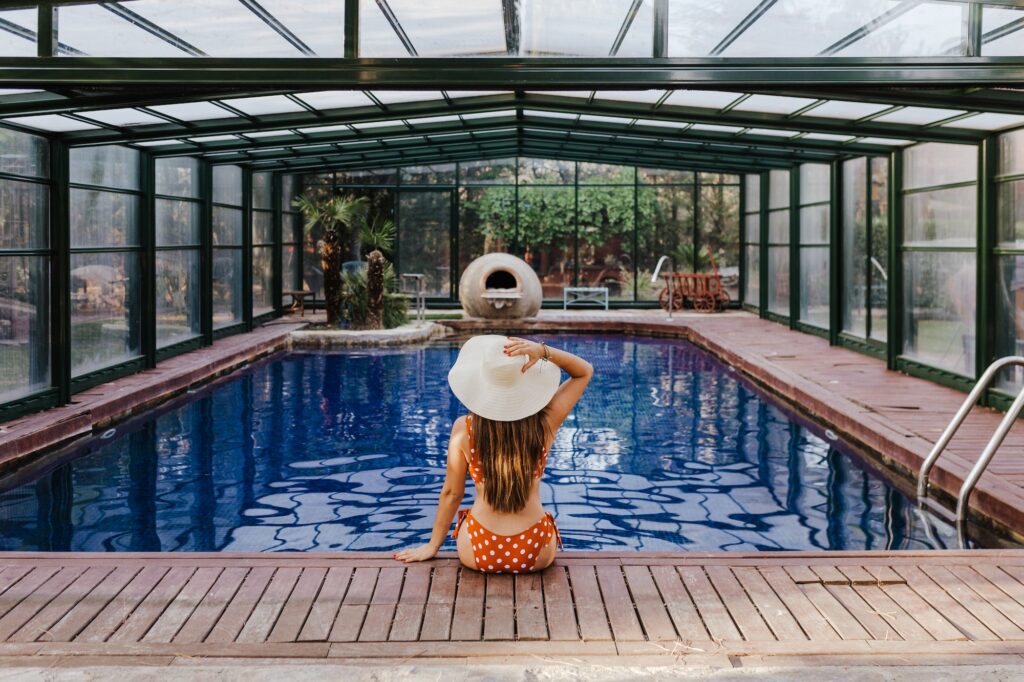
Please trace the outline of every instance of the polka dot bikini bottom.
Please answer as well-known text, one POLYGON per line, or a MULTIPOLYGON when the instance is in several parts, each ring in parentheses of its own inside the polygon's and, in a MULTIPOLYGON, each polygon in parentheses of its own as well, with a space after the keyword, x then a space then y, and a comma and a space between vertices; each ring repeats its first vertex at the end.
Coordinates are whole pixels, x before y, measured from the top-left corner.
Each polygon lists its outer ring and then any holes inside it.
POLYGON ((510 536, 503 536, 491 532, 476 520, 469 509, 463 509, 459 511, 453 537, 457 539, 461 526, 466 522, 477 570, 487 573, 512 573, 529 572, 534 570, 539 552, 554 537, 561 548, 561 539, 552 513, 547 513, 535 524, 518 534, 510 536))

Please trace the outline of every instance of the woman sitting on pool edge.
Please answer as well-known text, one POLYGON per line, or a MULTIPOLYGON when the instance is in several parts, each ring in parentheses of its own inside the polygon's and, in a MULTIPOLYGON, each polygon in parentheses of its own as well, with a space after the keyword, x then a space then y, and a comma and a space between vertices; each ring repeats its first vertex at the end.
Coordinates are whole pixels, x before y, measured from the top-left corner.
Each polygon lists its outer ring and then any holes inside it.
POLYGON ((395 558, 406 563, 426 560, 436 555, 458 510, 454 534, 461 563, 468 568, 494 573, 517 573, 543 570, 553 563, 560 539, 553 515, 544 511, 540 498, 540 481, 555 434, 580 398, 594 371, 589 362, 567 352, 519 338, 486 335, 470 338, 463 346, 447 378, 454 394, 470 412, 455 421, 449 441, 446 472, 430 543, 396 553, 395 558), (467 472, 478 490, 472 509, 457 510, 463 499, 467 472), (570 378, 560 384, 562 369, 570 378))

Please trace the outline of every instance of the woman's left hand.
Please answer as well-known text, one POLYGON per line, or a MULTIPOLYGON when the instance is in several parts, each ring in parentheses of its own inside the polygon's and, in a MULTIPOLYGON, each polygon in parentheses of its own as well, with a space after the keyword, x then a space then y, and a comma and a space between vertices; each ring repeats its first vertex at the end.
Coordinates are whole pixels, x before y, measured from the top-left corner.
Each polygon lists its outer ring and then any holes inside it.
POLYGON ((523 364, 522 371, 524 373, 537 362, 545 357, 545 350, 542 344, 524 339, 515 337, 507 337, 508 341, 504 347, 504 353, 512 357, 519 356, 524 356, 528 357, 528 361, 523 364))
POLYGON ((393 558, 406 563, 418 562, 428 560, 434 557, 439 550, 428 543, 417 547, 400 551, 393 555, 393 558))

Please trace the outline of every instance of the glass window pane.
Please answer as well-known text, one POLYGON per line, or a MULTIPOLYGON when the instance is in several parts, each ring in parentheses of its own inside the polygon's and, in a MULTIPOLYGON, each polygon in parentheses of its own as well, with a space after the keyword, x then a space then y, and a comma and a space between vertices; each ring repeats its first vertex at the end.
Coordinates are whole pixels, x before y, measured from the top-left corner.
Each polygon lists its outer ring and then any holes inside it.
POLYGON ((828 201, 830 197, 830 167, 825 164, 802 164, 799 171, 800 181, 800 191, 799 200, 802 205, 828 201))
POLYGON ((213 166, 213 202, 241 206, 242 202, 242 169, 237 166, 213 166))
POLYGON ((768 247, 768 311, 788 317, 790 309, 790 256, 789 247, 768 247))
POLYGON ((215 249, 213 253, 213 276, 212 280, 213 304, 213 325, 215 329, 232 325, 242 321, 242 251, 238 249, 215 249))
POLYGON ((576 164, 570 161, 550 160, 530 158, 519 158, 519 184, 540 184, 571 185, 575 182, 576 164))
POLYGON ((113 188, 135 190, 140 189, 140 154, 137 150, 118 146, 101 146, 97 147, 71 148, 69 152, 70 174, 70 182, 113 188))
POLYGON ((889 246, 889 164, 887 158, 877 157, 871 159, 871 257, 869 262, 871 323, 869 338, 884 342, 887 338, 889 246))
POLYGON ((828 247, 802 247, 800 251, 800 321, 827 330, 830 325, 830 292, 829 261, 830 251, 828 247))
POLYGON ((331 1, 317 2, 309 2, 305 0, 260 0, 260 4, 271 14, 285 25, 319 57, 335 57, 339 58, 344 56, 344 41, 338 39, 344 30, 344 2, 331 1))
POLYGON ((998 218, 999 240, 1000 246, 1014 248, 1024 248, 1024 179, 1015 181, 997 183, 998 218))
POLYGON ((1020 23, 1024 16, 1024 12, 1019 8, 1008 8, 989 6, 984 6, 982 14, 982 37, 981 55, 986 56, 1019 56, 1024 54, 1024 32, 1020 23))
POLYGON ((1011 174, 1024 173, 1024 129, 1003 134, 999 136, 999 174, 1011 174))
POLYGON ((781 245, 790 243, 790 214, 788 210, 777 210, 769 213, 768 238, 769 243, 781 245))
MULTIPOLYGON (((13 32, 0 30, 0 56, 9 57, 35 57, 37 53, 36 41, 29 35, 20 35, 13 32)), ((13 25, 35 32, 37 23, 37 11, 33 8, 4 11, 0 11, 0 21, 8 22, 13 25)))
POLYGON ((273 229, 273 213, 268 211, 254 210, 252 213, 252 236, 253 244, 272 244, 274 240, 273 229))
POLYGON ((241 245, 243 238, 243 215, 241 210, 214 206, 213 211, 212 230, 213 244, 222 246, 231 245, 241 245))
POLYGON ((252 173, 252 207, 258 209, 271 209, 273 197, 272 182, 272 172, 252 173))
MULTIPOLYGON (((719 185, 703 184, 700 191, 700 243, 713 259, 725 290, 733 301, 739 298, 738 282, 739 276, 739 201, 740 189, 738 185, 719 185)), ((701 262, 701 270, 707 272, 711 271, 710 262, 707 266, 701 262)))
POLYGON ((562 289, 573 283, 573 238, 575 226, 575 200, 573 187, 561 188, 525 187, 519 189, 519 244, 524 258, 533 268, 540 279, 544 298, 562 298, 562 289))
POLYGON ((464 184, 514 184, 516 180, 516 159, 513 157, 504 159, 480 161, 470 161, 459 164, 460 182, 464 184))
POLYGON ((975 370, 976 262, 975 253, 911 252, 903 255, 904 268, 905 334, 904 355, 930 366, 973 377, 975 370))
POLYGON ((752 213, 746 215, 744 219, 744 241, 749 244, 758 244, 760 241, 760 228, 761 222, 760 217, 760 213, 752 213))
POLYGON ((401 169, 401 180, 402 184, 455 184, 455 164, 438 164, 422 166, 406 167, 401 169))
POLYGON ((397 169, 378 169, 376 170, 348 170, 338 171, 334 182, 339 185, 394 185, 397 181, 397 169))
POLYGON ((3 341, 0 345, 0 402, 11 401, 48 388, 51 381, 50 369, 49 298, 49 258, 41 256, 9 256, 0 258, 0 335, 3 341))
POLYGON ((760 247, 756 245, 745 247, 746 251, 746 269, 745 288, 743 298, 744 303, 755 306, 760 306, 760 247))
MULTIPOLYGON (((885 56, 899 57, 956 55, 965 56, 965 38, 967 9, 965 3, 927 2, 913 5, 905 12, 835 54, 841 57, 862 57, 885 56)), ((859 0, 847 0, 851 7, 864 6, 859 0)), ((898 2, 886 2, 891 7, 898 6, 898 2)))
POLYGON ((138 216, 140 197, 128 194, 72 188, 70 192, 70 227, 72 247, 95 247, 104 246, 117 247, 139 245, 139 225, 138 216))
POLYGON ((634 168, 627 166, 618 166, 605 164, 581 162, 578 166, 579 184, 595 184, 632 185, 634 181, 634 168))
POLYGON ((755 212, 760 209, 760 198, 761 176, 757 174, 749 174, 744 176, 745 198, 745 211, 749 213, 755 212))
POLYGON ((141 295, 140 256, 136 253, 73 253, 70 258, 71 270, 71 368, 73 376, 78 376, 138 357, 141 353, 142 302, 141 295))
POLYGON ((579 188, 578 207, 579 260, 578 277, 578 286, 608 287, 610 299, 633 300, 633 268, 632 247, 634 216, 634 186, 624 187, 583 187, 579 188))
POLYGON ((200 252, 196 250, 158 250, 156 254, 156 323, 158 347, 164 347, 199 336, 200 330, 200 252))
POLYGON ((637 280, 638 300, 657 300, 666 283, 663 277, 656 283, 650 282, 660 256, 667 255, 673 257, 674 266, 681 271, 690 269, 690 265, 684 265, 682 260, 692 264, 692 252, 695 227, 694 194, 694 185, 639 187, 637 196, 638 210, 637 237, 638 248, 637 259, 638 276, 637 280))
POLYGON ((28 134, 5 128, 0 128, 0 172, 23 176, 38 177, 49 177, 49 146, 46 138, 28 134))
POLYGON ((255 316, 270 312, 274 309, 273 292, 273 247, 258 247, 252 249, 252 299, 253 315, 255 316))
POLYGON ((470 187, 461 189, 459 207, 459 273, 463 272, 474 259, 487 253, 496 252, 507 252, 511 250, 515 234, 515 187, 470 187))
POLYGON ((934 246, 962 246, 969 247, 975 244, 977 231, 977 214, 976 207, 977 191, 975 185, 913 193, 904 195, 905 244, 926 244, 934 246))
POLYGON ((450 297, 450 265, 451 191, 439 191, 413 191, 400 193, 399 218, 399 243, 398 262, 401 273, 424 274, 427 296, 450 297))
POLYGON ((685 171, 668 169, 648 168, 637 168, 638 183, 643 184, 692 184, 694 181, 694 173, 690 171, 685 171))
POLYGON ((200 190, 199 181, 199 160, 191 157, 178 157, 166 158, 162 157, 155 160, 155 193, 164 195, 189 198, 198 198, 200 190))
POLYGON ((924 143, 908 147, 904 152, 904 189, 910 189, 973 181, 977 179, 977 146, 940 143, 924 143))
POLYGON ((201 205, 195 202, 163 199, 155 199, 155 233, 157 246, 198 245, 200 241, 199 227, 201 205))
MULTIPOLYGON (((1024 355, 1024 255, 1008 255, 998 257, 998 291, 996 299, 995 344, 996 357, 1024 355)), ((997 386, 1005 391, 1019 392, 1024 386, 1024 367, 1013 367, 1003 371, 997 381, 997 386)))
POLYGON ((782 208, 788 207, 790 202, 790 172, 785 170, 774 170, 769 172, 769 209, 782 208))
MULTIPOLYGON (((415 47, 418 56, 428 57, 451 56, 503 56, 507 55, 501 0, 479 0, 469 3, 458 0, 434 0, 425 3, 418 0, 389 0, 390 8, 415 47)), ((409 55, 401 44, 396 44, 394 32, 384 19, 380 6, 368 0, 360 0, 360 56, 380 56, 401 57, 409 55)))
MULTIPOLYGON (((522 24, 521 53, 525 56, 543 57, 558 56, 588 56, 609 57, 619 31, 631 10, 632 0, 576 0, 572 2, 551 2, 547 0, 522 0, 522 24)), ((653 1, 643 0, 616 55, 622 57, 651 57, 653 48, 653 1)))
POLYGON ((25 249, 46 248, 48 243, 49 217, 49 188, 45 185, 14 180, 0 179, 0 249, 25 249))
MULTIPOLYGON (((282 292, 297 290, 301 290, 301 284, 299 280, 300 274, 299 268, 300 264, 297 247, 290 244, 283 244, 282 249, 282 292)), ((281 301, 281 306, 290 306, 293 302, 290 296, 283 292, 281 301)))
POLYGON ((828 244, 830 240, 830 206, 826 204, 820 204, 814 206, 804 207, 799 210, 800 232, 800 243, 805 245, 816 244, 828 244))
POLYGON ((281 207, 283 212, 294 211, 297 209, 292 205, 293 200, 297 197, 299 184, 297 175, 281 175, 281 207))
POLYGON ((867 207, 867 159, 863 157, 844 162, 843 168, 842 221, 843 249, 843 290, 844 296, 843 319, 843 330, 862 338, 867 336, 867 278, 868 256, 867 207))

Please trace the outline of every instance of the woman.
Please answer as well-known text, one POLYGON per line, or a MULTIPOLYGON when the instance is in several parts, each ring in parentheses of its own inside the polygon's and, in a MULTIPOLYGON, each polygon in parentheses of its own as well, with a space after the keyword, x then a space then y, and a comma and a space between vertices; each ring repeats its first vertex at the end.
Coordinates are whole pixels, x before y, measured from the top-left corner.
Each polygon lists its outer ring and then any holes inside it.
POLYGON ((559 535, 552 515, 544 511, 540 501, 540 480, 555 433, 578 401, 593 374, 593 366, 575 355, 524 339, 489 335, 473 337, 464 344, 449 374, 449 387, 470 413, 454 422, 449 444, 446 475, 430 543, 396 553, 395 558, 406 563, 433 558, 441 546, 463 497, 467 472, 478 490, 472 509, 460 510, 454 533, 460 562, 468 568, 495 573, 517 573, 543 570, 554 561, 559 535), (562 369, 571 377, 559 385, 562 369))

